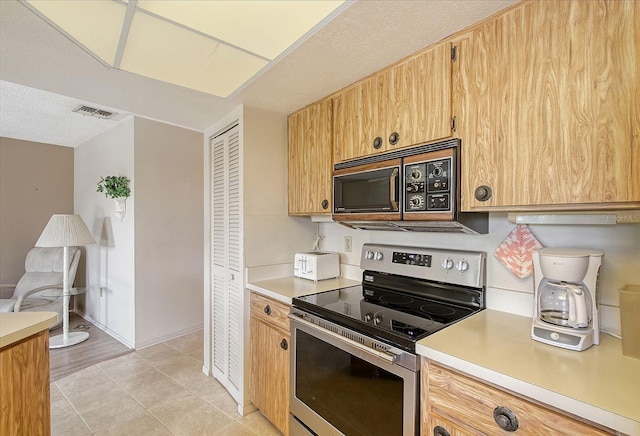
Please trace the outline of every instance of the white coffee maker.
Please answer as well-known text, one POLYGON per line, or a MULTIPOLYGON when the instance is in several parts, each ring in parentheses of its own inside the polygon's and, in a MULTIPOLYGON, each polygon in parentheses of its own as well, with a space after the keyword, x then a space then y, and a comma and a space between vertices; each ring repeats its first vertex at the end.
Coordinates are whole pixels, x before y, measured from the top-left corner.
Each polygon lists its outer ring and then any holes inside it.
POLYGON ((599 343, 599 322, 598 279, 603 253, 595 250, 563 248, 543 248, 533 252, 534 282, 534 314, 531 333, 532 339, 548 344, 572 350, 581 351, 599 343))

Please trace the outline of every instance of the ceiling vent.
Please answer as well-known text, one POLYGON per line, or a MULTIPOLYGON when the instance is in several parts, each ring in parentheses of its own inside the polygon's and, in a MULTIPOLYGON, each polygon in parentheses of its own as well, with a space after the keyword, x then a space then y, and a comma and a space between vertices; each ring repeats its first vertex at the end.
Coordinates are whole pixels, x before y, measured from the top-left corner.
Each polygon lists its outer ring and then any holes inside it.
POLYGON ((112 118, 117 113, 112 112, 91 107, 89 106, 81 105, 72 111, 84 115, 92 116, 97 118, 106 119, 112 118))

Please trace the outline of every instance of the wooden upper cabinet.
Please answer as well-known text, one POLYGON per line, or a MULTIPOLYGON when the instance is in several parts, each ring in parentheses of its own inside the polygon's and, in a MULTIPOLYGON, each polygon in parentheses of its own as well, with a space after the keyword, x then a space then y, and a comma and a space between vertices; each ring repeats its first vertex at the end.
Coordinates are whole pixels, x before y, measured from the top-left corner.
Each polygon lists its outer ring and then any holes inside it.
POLYGON ((293 215, 318 215, 331 214, 332 193, 332 121, 332 103, 330 99, 325 99, 290 115, 288 119, 288 214, 293 215))
POLYGON ((460 47, 459 65, 454 67, 454 108, 458 121, 458 135, 462 140, 462 210, 571 209, 640 208, 640 2, 634 1, 530 1, 517 6, 503 15, 477 26, 454 42, 460 47), (478 201, 473 194, 481 186, 489 186, 493 195, 486 201, 478 201))
POLYGON ((452 71, 451 44, 447 42, 434 46, 347 88, 334 96, 334 163, 340 162, 419 144, 452 136, 451 125, 452 106, 451 101, 452 71), (395 142, 390 138, 394 133, 398 136, 395 142))

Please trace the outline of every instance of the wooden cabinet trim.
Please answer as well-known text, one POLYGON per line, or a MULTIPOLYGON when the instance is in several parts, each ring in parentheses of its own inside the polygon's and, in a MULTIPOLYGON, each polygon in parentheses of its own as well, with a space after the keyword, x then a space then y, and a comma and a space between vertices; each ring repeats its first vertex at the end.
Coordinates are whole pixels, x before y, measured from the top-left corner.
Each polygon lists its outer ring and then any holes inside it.
POLYGON ((276 327, 286 332, 290 332, 290 324, 288 316, 290 312, 290 306, 253 292, 252 291, 250 301, 250 308, 251 316, 259 319, 274 327, 276 327), (267 305, 269 309, 267 314, 267 305))
POLYGON ((603 435, 615 433, 613 431, 531 399, 485 382, 476 378, 450 369, 445 366, 423 359, 422 366, 422 380, 423 394, 421 408, 423 426, 428 429, 430 414, 434 414, 452 422, 472 435, 481 432, 491 434, 504 434, 503 430, 493 421, 493 409, 498 406, 505 406, 515 413, 520 423, 518 434, 537 434, 544 432, 566 434, 603 435))
POLYGON ((0 434, 30 434, 47 436, 51 434, 49 339, 49 333, 48 329, 0 349, 0 411, 0 434))

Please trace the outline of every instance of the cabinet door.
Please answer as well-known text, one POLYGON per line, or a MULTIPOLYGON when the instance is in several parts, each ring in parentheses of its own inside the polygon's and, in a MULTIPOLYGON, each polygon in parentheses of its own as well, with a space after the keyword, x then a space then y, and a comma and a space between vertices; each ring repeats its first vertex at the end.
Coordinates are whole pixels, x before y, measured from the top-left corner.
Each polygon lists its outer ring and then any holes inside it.
POLYGON ((334 96, 334 163, 341 162, 436 140, 451 136, 451 98, 452 64, 450 43, 443 43, 418 54, 369 78, 357 83, 334 96), (392 142, 390 136, 397 133, 397 140, 392 142))
POLYGON ((452 135, 451 126, 452 108, 451 103, 451 90, 452 70, 451 43, 442 43, 396 66, 390 70, 389 99, 385 106, 380 108, 381 112, 386 112, 386 137, 384 138, 387 150, 402 148, 448 137, 452 135), (395 131, 399 136, 398 142, 394 145, 390 144, 389 137, 395 131))
POLYGON ((250 390, 251 401, 262 413, 268 419, 285 435, 289 435, 289 391, 290 381, 289 377, 290 359, 289 345, 290 341, 290 335, 272 327, 256 317, 251 317, 251 362, 252 380, 250 390))
POLYGON ((385 75, 377 75, 359 82, 334 96, 334 163, 342 162, 385 151, 385 129, 379 106, 385 94, 386 86, 385 75), (381 141, 374 146, 374 140, 379 137, 381 141))
POLYGON ((329 98, 290 115, 288 119, 288 211, 289 215, 316 215, 331 214, 332 188, 332 121, 332 102, 329 98))
POLYGON ((582 204, 592 208, 609 207, 613 204, 640 208, 640 74, 637 67, 640 62, 640 1, 573 1, 538 1, 528 2, 495 19, 473 29, 461 43, 460 68, 455 78, 455 101, 463 150, 462 208, 467 211, 491 208, 504 210, 532 206, 540 210, 560 209, 582 204), (486 202, 474 199, 475 189, 483 185, 491 188, 492 195, 486 202))
POLYGON ((46 436, 51 434, 50 395, 49 335, 48 329, 31 337, 0 349, 0 411, 0 434, 7 435, 41 435, 46 436))

